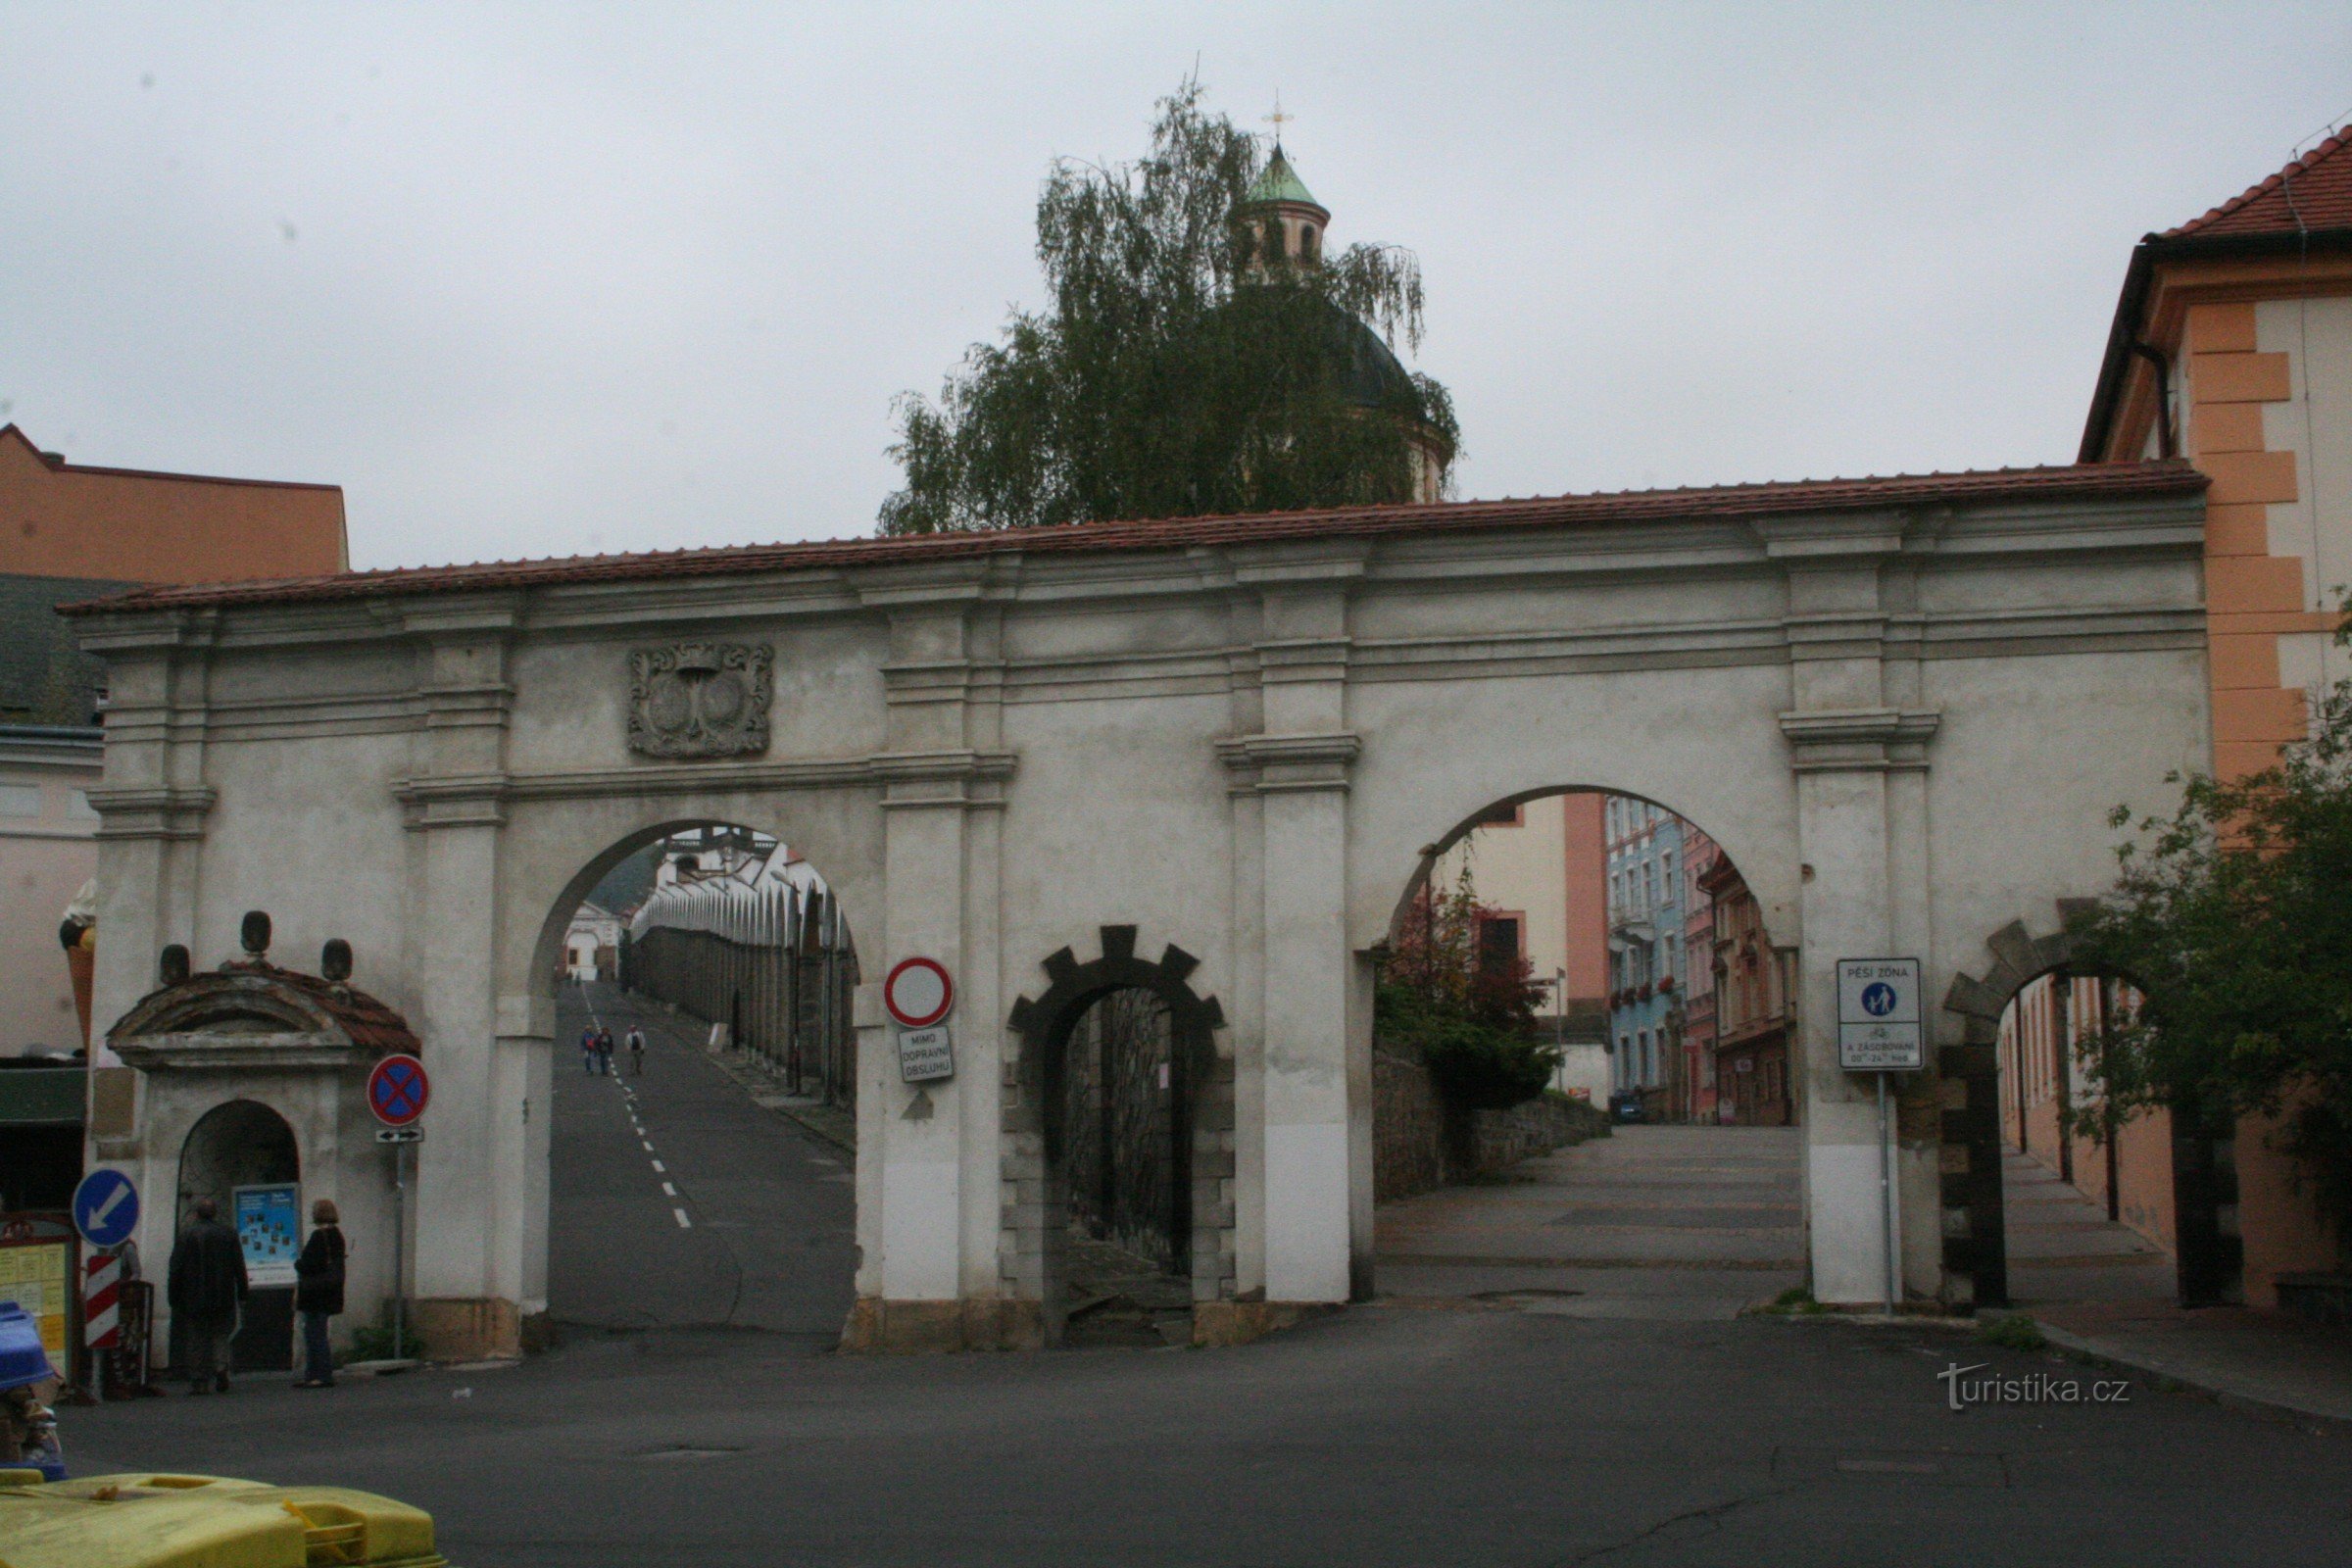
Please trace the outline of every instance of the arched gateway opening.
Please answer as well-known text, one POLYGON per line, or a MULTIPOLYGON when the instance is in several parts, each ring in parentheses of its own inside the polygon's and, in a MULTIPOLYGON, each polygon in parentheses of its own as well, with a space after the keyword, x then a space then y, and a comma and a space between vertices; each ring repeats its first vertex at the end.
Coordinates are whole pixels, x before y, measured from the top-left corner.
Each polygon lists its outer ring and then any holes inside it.
POLYGON ((2111 1112, 2100 1096, 2098 1058, 2136 1010, 2139 995, 2128 979, 2088 971, 2076 962, 2063 900, 2053 932, 2036 939, 2021 921, 1992 934, 1982 976, 1963 973, 1954 980, 1945 1008, 1958 1016, 1966 1042, 1947 1071, 1958 1089, 1945 1120, 1944 1264, 1980 1306, 2019 1305, 2043 1313, 2084 1303, 2162 1299, 2197 1307, 2243 1301, 2244 1248, 2238 1229, 2234 1128, 2182 1103, 2125 1116, 2111 1112))
MULTIPOLYGON (((304 1237, 308 1216, 300 1197, 301 1163, 295 1133, 282 1114, 260 1102, 240 1099, 218 1105, 195 1122, 182 1145, 177 1175, 178 1213, 185 1217, 200 1200, 210 1200, 221 1221, 235 1227, 243 1243, 251 1285, 231 1347, 232 1370, 286 1370, 293 1366, 293 1259, 304 1237)), ((172 1364, 187 1366, 182 1322, 173 1318, 172 1364)))
POLYGON ((1135 926, 1105 926, 1099 959, 1082 963, 1065 948, 1045 961, 1051 988, 1014 1005, 1009 1022, 1019 1037, 1018 1093, 1007 1114, 1007 1186, 1012 1191, 1014 1286, 1043 1304, 1047 1343, 1150 1345, 1189 1343, 1194 1302, 1230 1295, 1233 1266, 1231 1062, 1219 1060, 1212 1036, 1225 1020, 1216 999, 1200 997, 1188 982, 1198 960, 1170 944, 1155 962, 1137 958, 1135 926))
POLYGON ((721 1325, 763 1329, 829 1347, 853 1300, 855 1043, 850 997, 859 978, 858 953, 830 883, 783 839, 738 822, 681 820, 637 831, 598 856, 573 880, 549 917, 537 981, 554 1000, 553 1125, 550 1138, 549 1315, 554 1324, 607 1332, 721 1325))
POLYGON ((1386 1295, 1503 1298, 1584 1316, 1725 1316, 1803 1282, 1805 1271, 1793 948, 1775 946, 1761 905, 1726 849, 1697 824, 1645 798, 1572 788, 1520 794, 1483 809, 1423 850, 1378 958, 1373 1053, 1377 1287, 1386 1295))

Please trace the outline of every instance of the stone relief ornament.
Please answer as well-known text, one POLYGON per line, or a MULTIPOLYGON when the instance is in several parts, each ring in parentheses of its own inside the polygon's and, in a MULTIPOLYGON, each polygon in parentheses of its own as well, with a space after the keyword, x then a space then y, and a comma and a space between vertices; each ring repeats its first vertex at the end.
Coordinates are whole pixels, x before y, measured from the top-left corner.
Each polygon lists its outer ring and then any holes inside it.
POLYGON ((627 745, 636 754, 664 759, 706 759, 764 754, 768 745, 771 646, 712 642, 681 644, 630 653, 631 699, 627 745))

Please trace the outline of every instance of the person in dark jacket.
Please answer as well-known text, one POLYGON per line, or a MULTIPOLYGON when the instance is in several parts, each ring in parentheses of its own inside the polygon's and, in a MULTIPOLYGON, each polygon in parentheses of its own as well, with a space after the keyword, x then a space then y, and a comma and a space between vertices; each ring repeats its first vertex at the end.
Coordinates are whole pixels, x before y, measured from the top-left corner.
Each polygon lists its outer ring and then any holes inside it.
POLYGON ((248 1284, 241 1243, 233 1230, 217 1219, 217 1204, 209 1197, 195 1201, 192 1220, 177 1238, 168 1269, 168 1302, 184 1328, 192 1395, 230 1390, 229 1349, 248 1284))
POLYGON ((313 1229, 295 1265, 297 1281, 294 1304, 302 1320, 305 1348, 305 1376, 294 1385, 299 1389, 332 1388, 332 1356, 327 1335, 328 1319, 344 1310, 346 1242, 340 1230, 338 1209, 330 1200, 321 1199, 313 1203, 313 1229))

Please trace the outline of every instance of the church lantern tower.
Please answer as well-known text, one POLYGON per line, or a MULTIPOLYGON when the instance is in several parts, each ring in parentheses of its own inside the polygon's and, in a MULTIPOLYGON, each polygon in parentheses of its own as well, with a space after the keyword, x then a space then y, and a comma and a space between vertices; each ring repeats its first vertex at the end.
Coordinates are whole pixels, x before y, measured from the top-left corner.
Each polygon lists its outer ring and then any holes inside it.
POLYGON ((1293 169, 1278 141, 1269 163, 1245 196, 1238 216, 1253 234, 1252 267, 1261 269, 1281 265, 1319 265, 1324 233, 1331 215, 1315 199, 1293 169))

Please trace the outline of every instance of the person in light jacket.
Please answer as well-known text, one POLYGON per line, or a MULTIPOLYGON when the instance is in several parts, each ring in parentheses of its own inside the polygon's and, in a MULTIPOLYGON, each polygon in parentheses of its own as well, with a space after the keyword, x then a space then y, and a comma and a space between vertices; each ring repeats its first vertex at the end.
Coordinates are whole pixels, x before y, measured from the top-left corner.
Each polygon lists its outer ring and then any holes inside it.
POLYGON ((305 1350, 304 1377, 293 1386, 304 1390, 333 1387, 331 1348, 328 1342, 328 1318, 343 1312, 347 1247, 339 1226, 339 1213, 333 1201, 320 1198, 313 1205, 313 1229, 296 1263, 295 1306, 302 1320, 305 1350))

